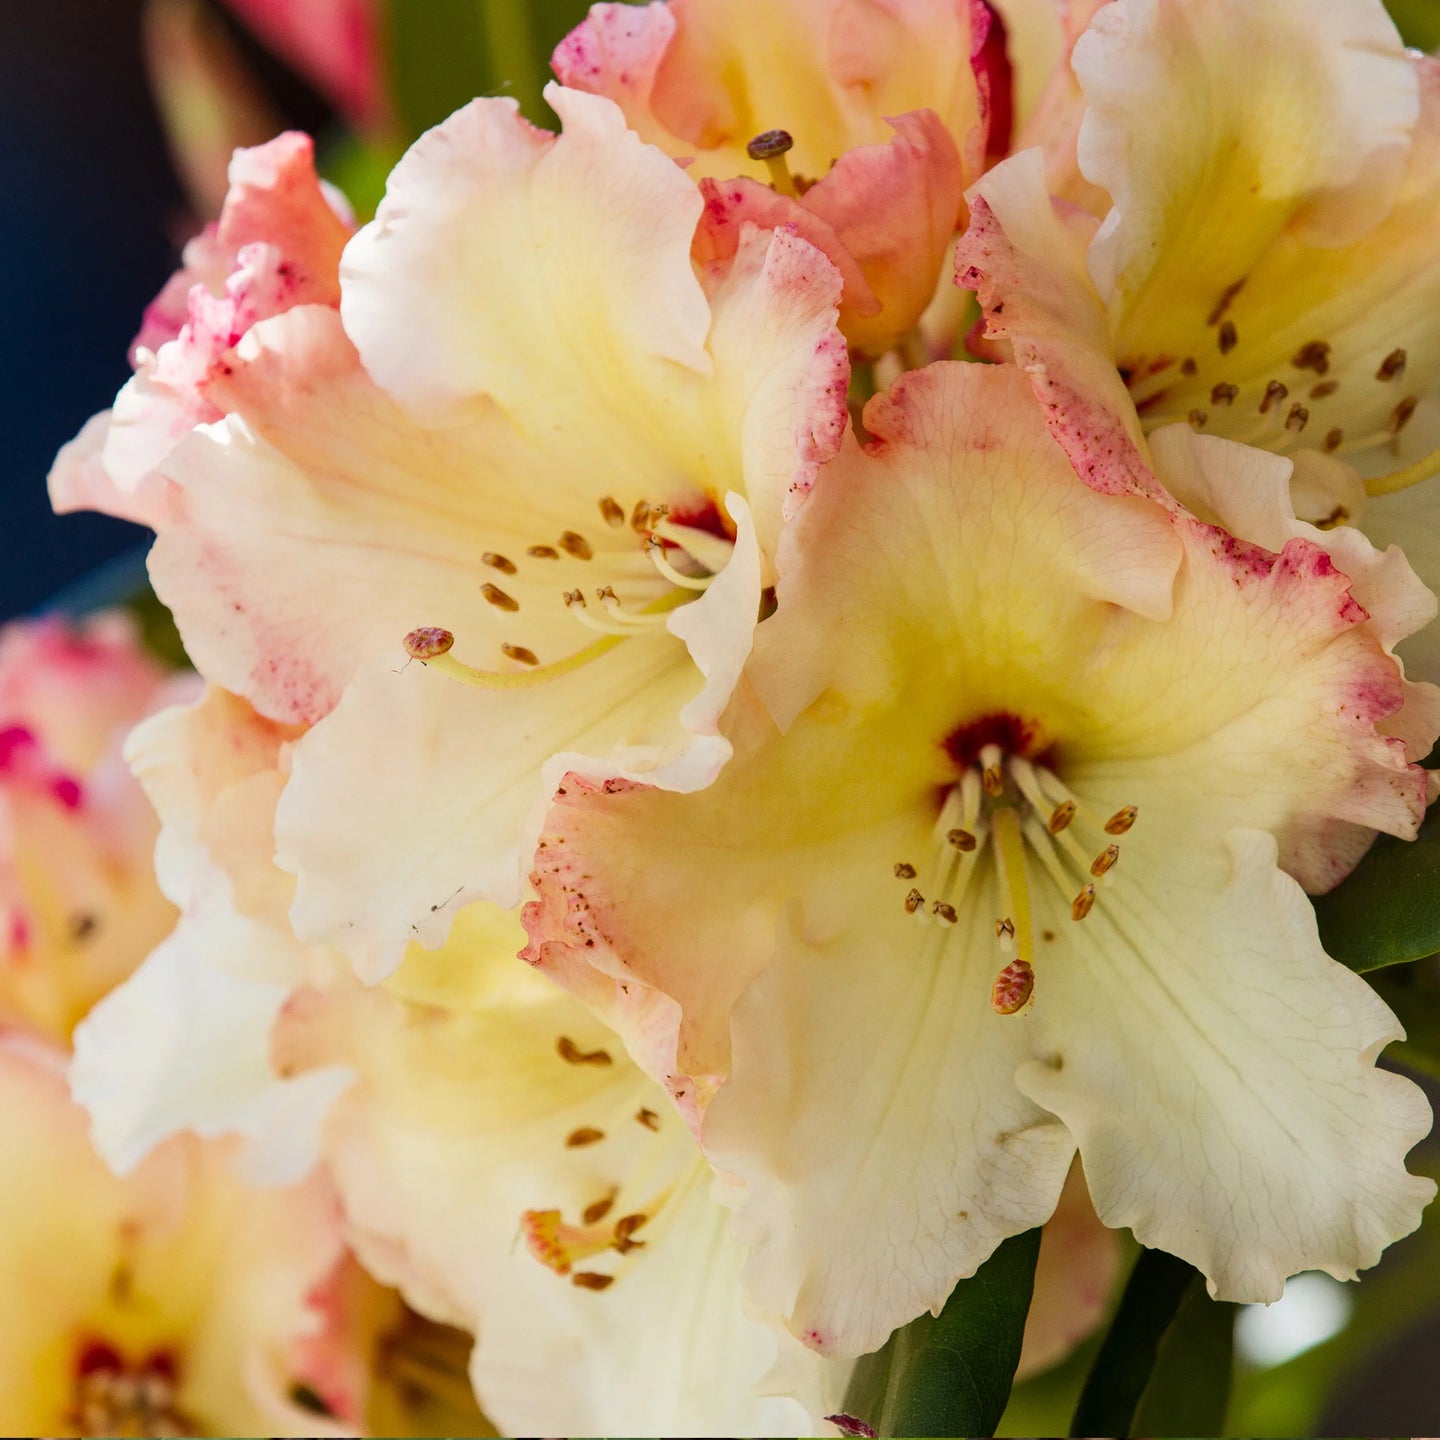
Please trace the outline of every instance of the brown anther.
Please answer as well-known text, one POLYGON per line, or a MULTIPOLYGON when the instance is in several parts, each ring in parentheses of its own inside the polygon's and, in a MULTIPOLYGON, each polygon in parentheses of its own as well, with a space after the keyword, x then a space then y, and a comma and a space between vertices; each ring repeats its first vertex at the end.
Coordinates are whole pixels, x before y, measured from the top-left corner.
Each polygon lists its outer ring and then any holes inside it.
POLYGON ((1207 325, 1214 325, 1219 323, 1225 313, 1246 282, 1244 276, 1230 285, 1224 290, 1209 314, 1206 321, 1207 325))
POLYGON ((613 528, 619 528, 625 524, 625 511, 614 498, 608 495, 600 498, 598 504, 600 512, 607 525, 613 528))
POLYGON ((630 527, 638 533, 642 533, 649 528, 651 507, 647 501, 639 500, 633 507, 630 518, 630 527))
POLYGON ((582 1212, 582 1219, 584 1224, 589 1225, 597 1224, 606 1217, 614 1205, 615 1196, 613 1193, 588 1205, 582 1212))
POLYGON ((554 547, 542 544, 528 546, 525 553, 532 558, 552 560, 559 560, 559 551, 554 547))
POLYGON ((538 665, 539 661, 537 656, 528 648, 507 643, 502 643, 501 650, 506 657, 521 663, 532 666, 538 665))
POLYGON ((1198 365, 1196 361, 1193 357, 1188 357, 1182 361, 1180 368, 1181 374, 1187 377, 1192 377, 1198 373, 1198 365))
POLYGON ((1412 417, 1418 405, 1418 396, 1408 395, 1394 408, 1387 423, 1388 432, 1393 436, 1399 434, 1412 417))
POLYGON ((498 587, 487 582, 480 587, 482 596, 492 605, 502 610, 510 612, 518 611, 520 607, 518 602, 506 592, 498 587))
POLYGON ((1334 427, 1324 437, 1323 447, 1326 453, 1333 453, 1343 443, 1344 437, 1343 429, 1339 427, 1334 427))
POLYGON ((1033 995, 1035 979, 1033 968, 1025 958, 1017 958, 1000 971, 992 985, 991 1004, 996 1013, 1003 1015, 1013 1015, 1025 1006, 1033 995))
POLYGON ((577 605, 581 608, 586 608, 586 602, 582 590, 578 589, 571 591, 567 590, 563 592, 564 603, 568 608, 577 605))
POLYGON ((1297 402, 1292 404, 1285 420, 1285 429, 1297 432, 1303 430, 1309 419, 1309 412, 1307 408, 1297 402))
POLYGON ((1324 399, 1335 393, 1339 387, 1339 381, 1334 379, 1320 381, 1309 390, 1309 398, 1313 400, 1324 399))
POLYGON ((1110 844, 1091 863, 1090 872, 1093 876, 1100 877, 1112 869, 1118 860, 1120 852, 1118 845, 1110 844))
POLYGON ((589 560, 593 558, 593 548, 585 538, 577 532, 571 531, 565 531, 559 538, 558 543, 563 550, 575 558, 583 560, 589 560))
POLYGON ((1090 912, 1094 905, 1096 897, 1096 888, 1093 883, 1087 882, 1080 891, 1072 902, 1071 911, 1072 920, 1077 921, 1083 920, 1090 912))
POLYGON ((502 554, 487 551, 482 554, 482 563, 507 575, 512 575, 516 573, 516 565, 502 554))
POLYGON ((1208 421, 1208 412, 1200 408, 1192 408, 1188 414, 1188 421, 1193 429, 1203 429, 1208 421))
POLYGON ((1057 805, 1051 814, 1047 822, 1047 829, 1050 834, 1059 834, 1072 822, 1077 812, 1077 805, 1072 801, 1066 800, 1057 805))
POLYGON ((1239 340, 1235 325, 1232 321, 1226 320, 1221 323, 1217 339, 1218 347, 1222 354, 1227 354, 1234 349, 1239 340))
POLYGON ((602 1048, 591 1051, 582 1051, 570 1037, 561 1035, 557 1041, 557 1052, 566 1063, 608 1067, 613 1063, 609 1053, 602 1048))
POLYGON ((916 868, 907 862, 897 862, 894 866, 894 874, 896 878, 905 879, 914 879, 917 873, 916 868))
POLYGON ((446 653, 454 646, 454 633, 439 627, 420 627, 407 633, 404 639, 404 648, 411 658, 423 661, 435 658, 446 653))
POLYGON ((1004 776, 1002 766, 997 763, 985 766, 982 772, 982 783, 985 793, 993 798, 1001 796, 1004 790, 1004 776))
POLYGON ((1259 413, 1263 414, 1268 413, 1274 404, 1288 396, 1288 387, 1282 382, 1272 379, 1268 383, 1259 405, 1259 413))
POLYGON ((995 920, 995 932, 997 940, 1005 941, 1014 939, 1015 934, 1015 928, 1013 920, 1008 917, 995 920))
POLYGON ((1122 835, 1128 832, 1135 824, 1138 814, 1138 808, 1134 805, 1126 805, 1114 814, 1103 826, 1106 833, 1113 835, 1122 835))
POLYGON ((1330 343, 1318 340, 1313 340, 1303 345, 1291 358, 1290 364, 1297 369, 1310 369, 1319 375, 1325 375, 1330 367, 1330 343))
POLYGON ((958 922, 958 915, 953 906, 943 901, 937 900, 932 903, 932 913, 951 925, 958 922))
POLYGON ((912 888, 904 899, 904 907, 907 914, 914 914, 923 906, 925 897, 916 889, 912 888))
POLYGON ((794 147, 793 137, 784 129, 773 129, 761 133, 748 142, 746 148, 749 159, 757 161, 772 159, 785 154, 794 147))
POLYGON ((1384 358, 1376 372, 1375 377, 1378 381, 1389 382, 1399 377, 1404 372, 1407 361, 1407 350, 1397 347, 1384 358))
POLYGON ((614 1227, 614 1235, 617 1240, 629 1240, 633 1234, 645 1225, 650 1217, 646 1214, 637 1212, 623 1216, 616 1221, 614 1227))
POLYGON ((1231 382, 1220 382, 1212 387, 1210 398, 1213 406, 1228 406, 1235 400, 1239 392, 1239 387, 1231 382))
POLYGON ((595 1144, 605 1139, 604 1132, 594 1127, 584 1126, 573 1131, 566 1137, 565 1144, 567 1148, 581 1148, 595 1144))
POLYGON ((973 852, 977 847, 977 838, 969 831, 959 828, 955 828, 947 831, 946 839, 952 846, 965 853, 973 852))
POLYGON ((656 1132, 659 1128, 659 1114, 645 1107, 641 1107, 636 1113, 634 1117, 636 1121, 649 1131, 656 1132))
POLYGON ((571 1274, 571 1283, 577 1287, 593 1291, 602 1291, 608 1288, 615 1280, 615 1276, 597 1272, 581 1271, 571 1274))
POLYGON ((613 587, 614 586, 606 585, 596 589, 596 597, 597 601, 602 603, 607 600, 613 600, 618 604, 618 597, 613 587))

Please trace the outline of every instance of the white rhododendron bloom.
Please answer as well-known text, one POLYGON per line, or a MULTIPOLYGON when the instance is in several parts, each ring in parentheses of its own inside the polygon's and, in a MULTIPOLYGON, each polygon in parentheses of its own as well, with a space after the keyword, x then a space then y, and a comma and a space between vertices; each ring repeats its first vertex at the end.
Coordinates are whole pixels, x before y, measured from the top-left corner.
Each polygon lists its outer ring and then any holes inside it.
MULTIPOLYGON (((908 377, 865 410, 872 445, 836 460, 781 544, 779 600, 726 725, 738 754, 713 787, 691 797, 567 778, 538 851, 528 959, 585 993, 600 993, 678 1098, 717 1169, 736 1179, 737 1232, 750 1248, 749 1293, 822 1353, 856 1355, 947 1295, 1001 1240, 1047 1218, 1078 1146, 1099 1217, 1199 1266, 1220 1298, 1274 1300, 1290 1272, 1317 1267, 1348 1278, 1415 1225, 1434 1185, 1406 1173, 1402 1157, 1430 1126, 1422 1093, 1373 1061, 1399 1027, 1362 980, 1325 957, 1302 886, 1323 890, 1349 870, 1376 830, 1412 836, 1425 807, 1426 774, 1409 760, 1435 737, 1433 691, 1406 687, 1357 591, 1385 617, 1434 613, 1403 561, 1351 581, 1311 531, 1272 551, 1201 520, 1115 463, 1080 481, 1016 370, 938 365, 908 377)), ((1260 509, 1281 507, 1285 462, 1210 440, 1175 457, 1260 509)))

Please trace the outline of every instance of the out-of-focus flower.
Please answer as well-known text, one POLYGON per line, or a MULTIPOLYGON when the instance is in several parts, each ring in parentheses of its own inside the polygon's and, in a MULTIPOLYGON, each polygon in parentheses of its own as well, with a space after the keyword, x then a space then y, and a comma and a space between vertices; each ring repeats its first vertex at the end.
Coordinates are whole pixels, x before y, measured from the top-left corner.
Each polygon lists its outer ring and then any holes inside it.
MULTIPOLYGON (((1400 615, 1424 617, 1427 597, 1396 556, 1342 573, 1318 540, 1297 535, 1275 553, 1194 518, 1155 483, 1093 455, 1080 483, 1013 368, 932 365, 866 407, 871 450, 843 452, 781 542, 779 598, 727 724, 737 755, 711 789, 689 796, 567 779, 537 852, 529 959, 600 1003, 650 1067, 698 1097, 703 1148, 733 1178, 749 1293, 824 1354, 858 1354, 949 1293, 1002 1239, 1049 1217, 1077 1146, 1099 1217, 1199 1266, 1221 1298, 1275 1299, 1288 1273, 1318 1267, 1348 1278, 1415 1225, 1434 1185, 1404 1172, 1403 1156, 1430 1125, 1423 1094, 1373 1062, 1398 1025, 1361 979, 1324 956, 1302 885, 1322 890, 1348 871, 1378 829, 1411 837, 1425 809, 1426 774, 1408 761, 1437 731, 1433 689, 1406 688, 1385 646, 1400 615)), ((1210 490, 1281 510, 1286 462, 1178 428, 1173 464, 1207 472, 1210 490)))
POLYGON ((303 937, 339 944, 374 977, 394 967, 411 937, 436 942, 468 899, 517 903, 525 869, 520 839, 567 768, 640 775, 681 789, 706 784, 730 752, 714 727, 751 642, 765 570, 783 517, 803 499, 818 464, 837 449, 845 420, 846 350, 834 323, 839 280, 821 253, 788 232, 753 233, 708 292, 691 268, 690 247, 702 200, 671 160, 628 133, 609 100, 551 87, 566 130, 557 138, 524 124, 509 101, 477 101, 425 136, 396 169, 378 217, 345 252, 343 318, 325 304, 304 304, 258 324, 208 369, 202 399, 226 418, 197 430, 161 466, 167 499, 150 571, 199 669, 280 723, 320 721, 299 745, 279 832, 283 863, 301 877, 294 919, 303 937))
POLYGON ((213 689, 199 705, 165 713, 138 733, 133 754, 165 822, 160 854, 170 884, 188 883, 190 905, 178 939, 93 1014, 77 1035, 76 1093, 92 1112, 101 1149, 124 1168, 180 1128, 244 1132, 249 1172, 290 1175, 321 1156, 342 1197, 346 1234, 371 1273, 396 1286, 426 1316, 479 1334, 470 1372, 486 1411, 504 1430, 812 1433, 815 1416, 835 1407, 818 1359, 746 1312, 737 1283, 742 1254, 727 1234, 729 1213, 709 1198, 709 1175, 687 1127, 671 1112, 665 1092, 631 1063, 612 1035, 580 1003, 514 958, 525 937, 514 916, 480 903, 462 910, 445 945, 432 953, 412 944, 399 971, 375 990, 360 987, 339 957, 298 946, 283 924, 292 879, 274 867, 269 829, 293 736, 234 697, 213 689), (773 1399, 754 1395, 779 1346, 790 1352, 773 1399))
POLYGON ((365 129, 385 122, 388 110, 380 48, 380 6, 374 0, 227 0, 226 5, 272 48, 314 83, 349 121, 365 129))
POLYGON ((256 322, 299 305, 338 306, 340 253, 353 227, 343 201, 316 177, 310 138, 289 132, 264 145, 236 152, 230 164, 230 191, 218 222, 188 242, 182 264, 147 310, 130 356, 136 373, 118 395, 114 409, 95 416, 58 455, 49 480, 52 503, 58 512, 92 508, 157 528, 166 522, 172 498, 171 486, 159 472, 173 449, 195 425, 219 420, 223 413, 210 391, 226 374, 236 345, 256 322))
POLYGON ((0 1023, 26 1026, 65 1042, 73 1026, 98 998, 129 973, 173 924, 175 913, 155 884, 150 857, 156 831, 153 813, 120 756, 127 728, 168 700, 179 699, 179 686, 142 649, 129 619, 115 613, 74 625, 56 619, 13 623, 0 630, 0 1023))
POLYGON ((113 1176, 89 1147, 85 1117, 66 1094, 63 1052, 11 1029, 0 1034, 0 1169, 6 1177, 0 1263, 8 1310, 0 1356, 0 1422, 13 1434, 150 1436, 254 1433, 300 1435, 353 1433, 363 1398, 325 1333, 328 1287, 342 1278, 344 1263, 335 1198, 320 1180, 289 1191, 256 1192, 237 1181, 228 1164, 232 1147, 176 1138, 124 1181, 113 1176), (335 1421, 328 1423, 295 1402, 296 1393, 316 1396, 335 1421))
POLYGON ((562 83, 611 97, 640 136, 682 160, 706 199, 695 251, 701 262, 722 267, 734 255, 748 221, 767 227, 788 223, 827 254, 845 278, 840 323, 851 346, 877 356, 910 332, 932 295, 952 235, 963 220, 963 189, 983 170, 987 154, 1003 154, 1008 144, 1009 76, 1002 47, 986 44, 993 17, 987 6, 965 0, 839 3, 835 0, 671 0, 647 5, 599 4, 555 52, 552 65, 562 83))

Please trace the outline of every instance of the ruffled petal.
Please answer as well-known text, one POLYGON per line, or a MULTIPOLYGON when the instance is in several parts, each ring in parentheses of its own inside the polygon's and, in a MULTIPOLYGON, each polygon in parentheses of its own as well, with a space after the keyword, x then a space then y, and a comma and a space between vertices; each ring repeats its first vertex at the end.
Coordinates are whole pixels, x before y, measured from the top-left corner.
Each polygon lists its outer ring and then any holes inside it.
MULTIPOLYGON (((1015 1081, 1023 1093, 1061 1118, 1078 1141, 1088 1183, 1101 1219, 1198 1266, 1216 1299, 1276 1301, 1289 1274, 1317 1267, 1345 1280, 1377 1261, 1384 1246, 1415 1227, 1436 1186, 1404 1171, 1403 1156, 1430 1128, 1429 1106, 1412 1083, 1373 1066, 1380 1049, 1403 1032, 1362 980, 1322 954, 1305 895, 1275 867, 1275 840, 1252 831, 1232 831, 1223 845, 1189 825, 1181 832, 1146 840, 1116 888, 1077 931, 1074 959, 1037 975, 1036 1041, 1053 1053, 1021 1068, 1015 1081)), ((1157 812, 1140 786, 1133 791, 1145 814, 1157 812)))

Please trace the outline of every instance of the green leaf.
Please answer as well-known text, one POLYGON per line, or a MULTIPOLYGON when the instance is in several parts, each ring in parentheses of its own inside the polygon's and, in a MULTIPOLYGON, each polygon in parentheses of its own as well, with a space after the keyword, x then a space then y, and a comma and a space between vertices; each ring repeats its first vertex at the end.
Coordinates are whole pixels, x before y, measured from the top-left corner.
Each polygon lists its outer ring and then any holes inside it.
POLYGON ((843 1410, 868 1424, 881 1436, 993 1436, 1008 1399, 1028 1312, 1041 1233, 1038 1228, 1004 1241, 971 1279, 959 1281, 939 1317, 923 1316, 896 1331, 884 1347, 856 1364, 843 1410))
POLYGON ((1440 806, 1429 811, 1414 842, 1381 835, 1349 877, 1331 892, 1314 900, 1321 941, 1329 954, 1353 970, 1361 972, 1420 959, 1440 951, 1440 806))
POLYGON ((1136 1412, 1156 1365, 1160 1343, 1192 1287, 1200 1283, 1198 1273, 1185 1262, 1158 1250, 1143 1250, 1131 1273, 1119 1306, 1077 1404, 1070 1434, 1077 1436, 1122 1436, 1135 1433, 1133 1426, 1136 1412))
POLYGON ((1435 0, 1387 0, 1386 6, 1407 44, 1428 51, 1440 47, 1440 4, 1435 0))
POLYGON ((1396 1014, 1406 1032, 1406 1040, 1387 1047, 1386 1055, 1418 1071, 1440 1078, 1440 966, 1432 961, 1385 971, 1370 977, 1369 983, 1396 1014))
POLYGON ((1190 1286, 1174 1320, 1161 1341, 1156 1363, 1134 1416, 1133 1433, 1153 1437, 1222 1435, 1231 1386, 1234 1352, 1234 1328, 1237 1305, 1211 1300, 1199 1280, 1190 1286))
POLYGON ((527 119, 542 126, 553 122, 541 93, 549 77, 548 60, 555 46, 588 12, 588 0, 385 0, 388 65, 392 92, 406 143, 478 95, 513 95, 527 119))

